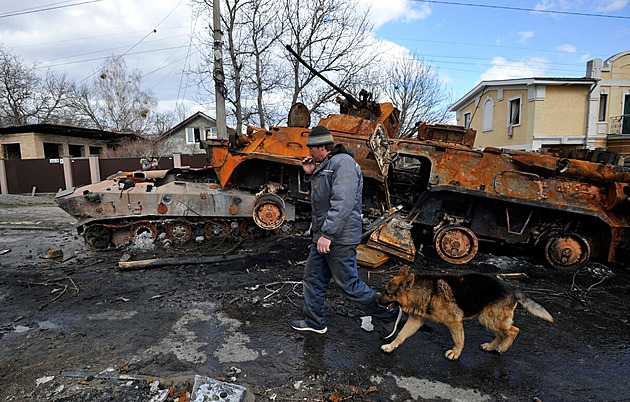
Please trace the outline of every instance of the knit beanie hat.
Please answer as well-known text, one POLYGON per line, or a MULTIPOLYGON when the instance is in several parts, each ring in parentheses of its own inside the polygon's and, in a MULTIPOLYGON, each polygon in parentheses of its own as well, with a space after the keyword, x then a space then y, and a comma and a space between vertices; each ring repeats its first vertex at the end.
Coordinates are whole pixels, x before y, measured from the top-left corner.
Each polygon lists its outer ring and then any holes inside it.
POLYGON ((317 126, 312 129, 307 138, 306 145, 308 147, 317 147, 334 144, 334 139, 332 135, 329 130, 325 127, 321 126, 317 126))

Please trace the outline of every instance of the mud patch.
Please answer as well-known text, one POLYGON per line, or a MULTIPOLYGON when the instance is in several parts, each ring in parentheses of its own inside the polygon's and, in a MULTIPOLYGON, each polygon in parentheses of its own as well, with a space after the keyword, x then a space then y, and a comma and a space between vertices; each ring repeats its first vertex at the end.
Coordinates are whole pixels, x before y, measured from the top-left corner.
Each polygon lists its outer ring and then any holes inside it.
POLYGON ((218 359, 220 363, 236 363, 240 362, 253 361, 259 358, 263 352, 257 351, 246 346, 251 342, 251 338, 247 335, 237 330, 244 324, 235 319, 229 317, 224 313, 220 312, 217 316, 219 323, 229 333, 222 344, 213 354, 218 359))
MULTIPOLYGON (((493 401, 490 397, 483 395, 475 390, 456 388, 446 383, 428 380, 420 378, 411 377, 407 377, 392 375, 397 386, 408 391, 412 399, 417 400, 429 400, 436 399, 448 401, 467 402, 482 402, 493 401)), ((383 382, 383 378, 377 377, 372 377, 372 381, 379 384, 383 382)))
POLYGON ((210 321, 213 317, 200 309, 192 309, 185 312, 183 316, 175 322, 170 333, 156 345, 146 350, 143 357, 169 353, 173 353, 181 362, 196 363, 203 363, 208 359, 204 349, 208 344, 207 342, 201 342, 197 340, 197 334, 188 328, 189 324, 196 321, 205 322, 210 321))

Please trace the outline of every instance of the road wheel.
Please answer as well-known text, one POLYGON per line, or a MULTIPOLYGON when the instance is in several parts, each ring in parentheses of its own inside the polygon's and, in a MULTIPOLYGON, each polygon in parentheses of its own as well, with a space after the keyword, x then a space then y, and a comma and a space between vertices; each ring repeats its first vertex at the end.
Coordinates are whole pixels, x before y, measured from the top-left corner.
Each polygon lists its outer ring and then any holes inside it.
POLYGON ((86 228, 83 235, 85 240, 89 247, 99 250, 107 249, 110 245, 112 236, 111 230, 107 227, 103 225, 95 224, 97 225, 92 225, 86 228))
POLYGON ((253 212, 253 219, 257 226, 265 230, 273 230, 278 228, 285 222, 285 208, 284 201, 278 196, 274 194, 264 194, 257 199, 253 212))
POLYGON ((587 239, 577 233, 569 232, 562 232, 551 235, 545 244, 544 255, 546 260, 551 267, 566 270, 574 270, 587 262, 591 254, 591 248, 587 239))
POLYGON ((204 231, 206 239, 210 241, 214 241, 218 240, 223 241, 230 233, 230 229, 227 223, 222 221, 208 221, 204 227, 204 231))
POLYGON ((157 228, 152 224, 148 222, 140 222, 133 225, 130 230, 130 238, 131 242, 135 242, 137 237, 146 233, 148 233, 153 241, 157 238, 158 232, 157 228))
POLYGON ((475 234, 469 228, 456 225, 451 226, 445 226, 438 231, 435 236, 435 245, 437 252, 442 259, 453 264, 463 264, 473 259, 478 251, 478 240, 475 234))
POLYGON ((180 245, 184 244, 190 240, 192 236, 192 228, 189 224, 185 222, 176 221, 169 223, 166 229, 166 238, 171 240, 174 243, 180 245))

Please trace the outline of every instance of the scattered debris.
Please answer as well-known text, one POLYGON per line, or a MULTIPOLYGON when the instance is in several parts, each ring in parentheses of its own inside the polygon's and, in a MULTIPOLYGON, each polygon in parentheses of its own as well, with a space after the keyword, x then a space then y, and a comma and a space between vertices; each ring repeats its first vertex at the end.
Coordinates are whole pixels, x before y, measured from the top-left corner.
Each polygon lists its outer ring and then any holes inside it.
POLYGON ((56 377, 53 376, 43 376, 45 377, 41 377, 36 380, 36 387, 38 387, 43 384, 47 383, 51 381, 56 377))
POLYGON ((43 253, 42 258, 47 259, 53 259, 62 258, 63 256, 63 251, 61 250, 49 248, 43 253))
POLYGON ((520 272, 517 272, 513 273, 503 273, 497 274, 497 276, 505 278, 523 277, 527 277, 528 276, 524 273, 520 272))
POLYGON ((6 254, 12 250, 10 249, 3 249, 1 250, 0 251, 0 255, 2 255, 6 254))
POLYGON ((114 370, 113 368, 110 370, 105 370, 99 373, 93 372, 83 372, 65 371, 61 373, 62 376, 69 377, 74 377, 88 379, 102 379, 127 380, 146 381, 150 383, 157 381, 161 383, 169 384, 175 382, 169 379, 145 375, 117 374, 113 372, 114 370))
POLYGON ((374 326, 372 322, 372 317, 370 316, 362 316, 364 317, 360 317, 361 321, 361 328, 366 331, 368 332, 372 332, 374 330, 374 326))
MULTIPOLYGON (((28 286, 59 286, 58 282, 66 281, 67 280, 72 286, 75 291, 75 296, 78 296, 79 290, 72 278, 68 276, 64 276, 66 277, 61 277, 47 280, 47 281, 38 283, 24 282, 20 281, 21 284, 28 286)), ((46 306, 52 303, 58 299, 64 294, 65 294, 69 286, 68 284, 62 284, 63 289, 55 289, 50 293, 55 293, 60 292, 56 297, 40 306, 38 309, 41 310, 46 306)))
POLYGON ((243 371, 242 370, 234 366, 233 366, 229 368, 229 369, 226 373, 226 374, 230 379, 231 382, 236 382, 237 378, 237 375, 241 373, 243 371))
POLYGON ((149 251, 155 249, 155 246, 153 234, 149 231, 145 231, 140 233, 136 235, 134 240, 130 248, 134 250, 149 251))
POLYGON ((196 256, 186 257, 164 258, 159 258, 135 261, 119 261, 118 266, 121 270, 136 270, 148 268, 154 268, 168 266, 194 264, 202 264, 224 262, 240 259, 248 257, 252 257, 252 255, 239 255, 235 256, 221 255, 215 256, 196 256))
POLYGON ((201 402, 219 400, 223 401, 238 402, 243 400, 246 391, 245 387, 220 381, 207 377, 196 375, 192 395, 192 402, 201 402))

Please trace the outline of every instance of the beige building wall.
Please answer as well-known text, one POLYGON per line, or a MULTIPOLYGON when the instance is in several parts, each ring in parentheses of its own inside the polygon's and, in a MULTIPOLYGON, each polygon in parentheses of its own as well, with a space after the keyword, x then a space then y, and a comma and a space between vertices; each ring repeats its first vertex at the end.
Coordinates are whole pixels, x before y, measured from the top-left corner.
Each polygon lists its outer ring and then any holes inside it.
POLYGON ((515 89, 513 90, 505 90, 503 93, 503 99, 498 103, 501 105, 498 110, 501 119, 503 120, 498 127, 499 134, 505 134, 499 136, 504 139, 500 143, 499 147, 511 148, 520 147, 528 143, 528 134, 529 118, 533 117, 529 110, 529 103, 526 89, 515 89), (508 136, 508 115, 509 101, 515 98, 520 98, 521 106, 520 124, 517 125, 512 128, 512 136, 508 136))
POLYGON ((18 134, 10 134, 4 135, 0 137, 0 143, 4 145, 5 144, 20 144, 20 151, 22 159, 31 159, 38 158, 37 153, 37 148, 35 139, 33 133, 22 133, 18 134))
POLYGON ((544 118, 539 120, 543 122, 540 131, 536 131, 536 135, 552 136, 575 135, 583 135, 586 131, 586 118, 588 110, 588 87, 580 86, 546 86, 546 94, 544 102, 544 118))
POLYGON ((60 152, 60 157, 67 156, 69 155, 69 145, 76 145, 84 147, 82 153, 85 158, 89 156, 89 146, 105 148, 106 146, 105 142, 101 140, 93 140, 77 137, 71 137, 51 135, 34 133, 36 146, 37 146, 37 158, 45 158, 43 143, 49 143, 61 145, 60 152))
POLYGON ((53 135, 34 133, 20 133, 18 134, 8 134, 0 136, 0 144, 20 144, 20 151, 22 159, 41 159, 45 157, 44 148, 44 143, 49 143, 61 145, 60 153, 60 157, 69 155, 69 145, 78 145, 83 147, 83 157, 89 157, 89 146, 105 148, 107 144, 101 140, 93 140, 84 138, 53 135))
MULTIPOLYGON (((474 148, 484 148, 489 146, 503 148, 517 148, 531 141, 531 133, 529 129, 535 115, 534 105, 528 102, 527 88, 516 88, 518 89, 500 90, 490 90, 484 93, 480 100, 478 109, 474 114, 472 128, 477 131, 474 148), (520 98, 521 104, 521 124, 512 127, 511 138, 508 134, 508 117, 509 101, 514 98, 520 98), (483 126, 484 106, 488 105, 487 98, 492 98, 494 106, 492 122, 492 130, 484 131, 483 126)), ((473 110, 476 102, 472 102, 465 110, 473 110)), ((459 121, 463 123, 463 113, 459 121)))
MULTIPOLYGON (((624 105, 630 105, 630 51, 623 51, 612 56, 603 62, 599 59, 590 60, 586 65, 586 76, 579 78, 530 78, 482 81, 450 108, 457 113, 458 124, 463 125, 465 112, 473 111, 473 117, 471 127, 477 131, 475 148, 494 147, 533 150, 544 148, 605 148, 626 149, 630 139, 627 125, 621 125, 621 118, 624 114, 624 105), (511 138, 508 134, 508 117, 509 99, 521 96, 521 124, 513 128, 511 138), (484 105, 490 96, 494 101, 492 127, 484 126, 484 105), (607 100, 604 116, 601 116, 603 98, 607 100)), ((630 153, 624 152, 626 159, 630 160, 630 153)))

